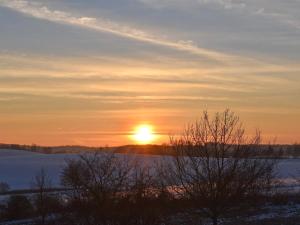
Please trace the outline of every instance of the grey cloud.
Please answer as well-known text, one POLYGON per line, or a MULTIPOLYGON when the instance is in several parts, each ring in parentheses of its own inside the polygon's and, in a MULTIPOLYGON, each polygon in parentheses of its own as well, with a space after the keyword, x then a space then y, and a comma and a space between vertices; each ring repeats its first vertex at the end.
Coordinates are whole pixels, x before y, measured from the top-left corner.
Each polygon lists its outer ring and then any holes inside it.
POLYGON ((36 2, 31 2, 24 0, 0 0, 0 6, 6 7, 31 16, 37 18, 55 22, 68 24, 87 28, 99 31, 113 34, 127 38, 148 43, 167 47, 172 48, 177 50, 189 52, 200 56, 204 56, 210 58, 214 60, 223 60, 231 56, 218 52, 198 47, 190 42, 180 40, 176 41, 163 38, 158 35, 154 35, 143 30, 136 29, 132 27, 119 23, 105 19, 88 17, 84 16, 75 16, 67 12, 62 11, 58 10, 52 10, 48 8, 48 7, 36 2))

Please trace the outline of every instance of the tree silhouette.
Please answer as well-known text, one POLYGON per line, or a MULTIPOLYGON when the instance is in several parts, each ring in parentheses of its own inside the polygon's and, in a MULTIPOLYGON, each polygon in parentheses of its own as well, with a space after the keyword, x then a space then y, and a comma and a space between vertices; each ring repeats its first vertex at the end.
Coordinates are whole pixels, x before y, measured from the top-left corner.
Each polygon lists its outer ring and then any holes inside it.
POLYGON ((201 119, 192 124, 188 125, 181 137, 171 137, 171 146, 172 160, 165 160, 163 168, 168 185, 172 186, 177 193, 191 200, 196 207, 204 214, 211 219, 214 225, 218 224, 219 217, 234 207, 238 206, 244 201, 252 198, 267 190, 270 186, 275 163, 274 159, 253 158, 260 151, 259 146, 261 141, 260 132, 256 132, 255 136, 251 138, 247 137, 242 124, 237 116, 229 110, 226 110, 222 113, 217 113, 210 119, 208 112, 204 111, 201 119))

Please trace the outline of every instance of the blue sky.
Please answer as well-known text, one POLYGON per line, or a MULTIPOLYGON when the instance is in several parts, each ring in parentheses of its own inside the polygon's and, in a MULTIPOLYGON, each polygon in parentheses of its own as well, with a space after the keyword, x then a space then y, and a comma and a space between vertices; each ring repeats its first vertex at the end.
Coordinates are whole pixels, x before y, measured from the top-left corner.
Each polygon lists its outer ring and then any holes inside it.
MULTIPOLYGON (((300 0, 280 0, 156 0, 50 0, 0 0, 0 111, 1 117, 0 142, 10 142, 52 144, 85 144, 96 145, 129 143, 126 135, 116 138, 120 134, 129 134, 138 123, 152 123, 160 134, 167 134, 180 130, 185 124, 195 119, 205 108, 213 112, 227 108, 230 108, 238 113, 250 129, 261 128, 267 138, 277 137, 279 142, 292 142, 299 141, 300 107, 300 63, 300 0), (25 126, 31 127, 29 132, 25 126)), ((159 141, 164 141, 163 136, 159 141)))

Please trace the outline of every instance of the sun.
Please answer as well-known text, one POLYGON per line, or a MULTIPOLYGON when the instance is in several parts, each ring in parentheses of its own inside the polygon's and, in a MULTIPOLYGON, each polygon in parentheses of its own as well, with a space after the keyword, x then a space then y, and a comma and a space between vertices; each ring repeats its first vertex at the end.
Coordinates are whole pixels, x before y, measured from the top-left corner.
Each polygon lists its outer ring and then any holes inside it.
POLYGON ((150 125, 144 124, 136 127, 135 132, 134 130, 133 138, 137 143, 142 144, 147 144, 151 143, 155 139, 155 135, 153 131, 153 127, 150 125))

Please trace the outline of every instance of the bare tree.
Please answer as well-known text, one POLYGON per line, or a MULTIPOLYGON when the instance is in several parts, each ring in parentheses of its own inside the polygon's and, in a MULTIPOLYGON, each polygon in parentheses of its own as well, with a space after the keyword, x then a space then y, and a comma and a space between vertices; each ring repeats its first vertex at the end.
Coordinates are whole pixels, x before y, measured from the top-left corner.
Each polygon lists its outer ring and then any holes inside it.
POLYGON ((68 161, 62 175, 62 183, 71 190, 73 190, 70 196, 70 220, 75 219, 69 223, 74 224, 93 225, 97 224, 114 225, 150 225, 161 224, 162 218, 165 208, 161 199, 161 188, 157 179, 154 167, 134 157, 134 155, 120 155, 112 153, 99 153, 80 156, 80 158, 68 161))
POLYGON ((156 225, 161 224, 162 218, 165 210, 164 203, 160 197, 161 193, 161 189, 159 185, 159 182, 154 166, 145 165, 140 161, 135 164, 132 174, 130 178, 130 182, 129 189, 127 193, 127 206, 123 207, 129 209, 125 215, 127 218, 127 222, 122 224, 143 225, 156 225))
POLYGON ((67 162, 67 165, 62 174, 62 184, 73 190, 72 196, 69 197, 73 205, 72 210, 77 216, 75 219, 78 224, 78 221, 83 221, 79 224, 112 224, 111 220, 113 219, 114 215, 118 213, 115 207, 118 196, 127 191, 129 177, 132 170, 129 158, 118 156, 113 153, 94 153, 96 154, 83 155, 78 159, 71 160, 67 162))
POLYGON ((244 201, 265 192, 270 186, 275 163, 274 159, 268 159, 256 158, 259 152, 259 148, 261 140, 260 132, 256 132, 255 136, 251 138, 247 137, 242 124, 237 116, 229 110, 226 110, 222 113, 216 113, 211 120, 207 112, 204 112, 200 120, 188 126, 185 130, 183 135, 177 138, 171 138, 171 152, 173 156, 171 160, 167 159, 163 168, 166 179, 176 192, 181 195, 190 199, 201 212, 211 219, 214 225, 218 224, 219 217, 223 215, 231 209, 239 205, 244 201))
POLYGON ((50 197, 48 192, 51 187, 51 179, 47 173, 44 169, 41 169, 34 178, 32 183, 32 187, 37 193, 35 196, 35 205, 38 213, 41 219, 40 220, 40 224, 43 225, 46 223, 46 220, 49 213, 49 201, 50 197))

